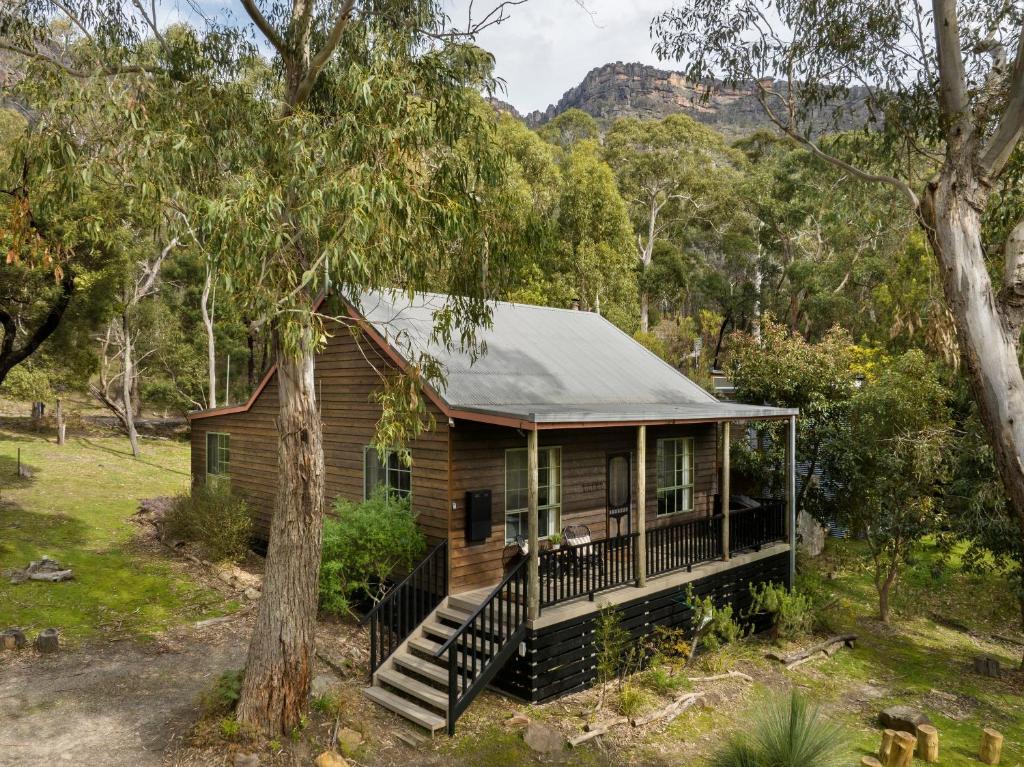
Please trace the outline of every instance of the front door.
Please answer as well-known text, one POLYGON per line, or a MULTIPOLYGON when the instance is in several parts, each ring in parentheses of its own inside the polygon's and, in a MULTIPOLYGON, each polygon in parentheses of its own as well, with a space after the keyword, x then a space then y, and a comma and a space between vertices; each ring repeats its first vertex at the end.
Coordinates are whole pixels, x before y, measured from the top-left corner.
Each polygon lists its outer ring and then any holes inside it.
POLYGON ((631 533, 632 529, 630 512, 632 487, 631 476, 631 457, 629 453, 617 453, 608 455, 606 480, 607 496, 607 537, 619 536, 631 533))

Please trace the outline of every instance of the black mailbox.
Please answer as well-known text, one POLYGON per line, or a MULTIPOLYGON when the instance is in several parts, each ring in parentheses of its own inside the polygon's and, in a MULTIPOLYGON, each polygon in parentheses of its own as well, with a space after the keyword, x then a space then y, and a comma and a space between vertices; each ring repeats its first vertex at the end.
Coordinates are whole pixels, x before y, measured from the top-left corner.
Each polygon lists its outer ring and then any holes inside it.
POLYGON ((491 534, 492 529, 491 508, 491 490, 480 490, 478 491, 467 491, 465 495, 465 508, 466 518, 465 522, 466 540, 471 543, 484 542, 491 534))

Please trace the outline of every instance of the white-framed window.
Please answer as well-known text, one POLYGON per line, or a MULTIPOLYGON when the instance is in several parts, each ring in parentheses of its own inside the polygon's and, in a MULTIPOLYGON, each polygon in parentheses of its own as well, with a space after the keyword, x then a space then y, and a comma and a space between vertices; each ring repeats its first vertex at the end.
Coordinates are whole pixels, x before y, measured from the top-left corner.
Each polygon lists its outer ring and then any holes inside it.
MULTIPOLYGON (((517 536, 528 537, 528 456, 525 448, 507 450, 505 456, 505 538, 507 543, 512 542, 517 536)), ((559 530, 561 506, 561 447, 540 447, 538 451, 538 511, 539 537, 545 537, 559 530)))
POLYGON ((402 461, 400 453, 394 450, 388 450, 383 461, 380 453, 375 447, 367 446, 364 450, 364 499, 369 498, 378 487, 383 486, 387 488, 390 494, 401 498, 408 497, 411 493, 411 466, 402 461))
POLYGON ((657 440, 657 516, 679 513, 692 512, 694 507, 694 438, 667 438, 657 440))
POLYGON ((206 474, 207 482, 221 482, 230 480, 229 468, 230 464, 230 435, 226 433, 208 432, 206 436, 206 474))

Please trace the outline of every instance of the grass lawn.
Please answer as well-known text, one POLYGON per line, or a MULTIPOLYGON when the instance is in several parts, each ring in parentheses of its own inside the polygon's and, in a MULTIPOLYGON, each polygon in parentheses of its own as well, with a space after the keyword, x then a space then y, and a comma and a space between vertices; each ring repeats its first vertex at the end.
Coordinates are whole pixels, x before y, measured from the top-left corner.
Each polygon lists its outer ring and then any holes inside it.
POLYGON ((74 569, 74 581, 52 584, 31 581, 14 586, 0 578, 0 626, 21 626, 32 632, 50 626, 58 628, 64 639, 73 642, 102 633, 109 636, 145 636, 177 622, 219 614, 232 607, 215 592, 190 581, 167 560, 131 543, 137 529, 129 520, 142 498, 180 493, 189 483, 189 448, 186 443, 162 440, 142 440, 142 457, 133 459, 124 438, 105 436, 72 437, 63 448, 37 435, 0 428, 0 570, 23 566, 45 554, 74 569), (16 477, 17 450, 34 474, 30 480, 16 477))

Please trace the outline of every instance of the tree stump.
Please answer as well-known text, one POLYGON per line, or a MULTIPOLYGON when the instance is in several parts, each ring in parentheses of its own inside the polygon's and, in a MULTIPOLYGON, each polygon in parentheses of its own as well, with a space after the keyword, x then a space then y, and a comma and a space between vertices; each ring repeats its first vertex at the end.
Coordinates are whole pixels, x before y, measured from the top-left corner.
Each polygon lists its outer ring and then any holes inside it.
POLYGON ((896 732, 894 729, 883 729, 882 739, 879 751, 878 757, 883 765, 887 764, 889 759, 896 732))
POLYGON ((978 656, 973 659, 973 665, 975 673, 988 677, 995 678, 1000 678, 1002 675, 1001 665, 998 659, 991 656, 983 655, 985 656, 978 656))
POLYGON ((919 725, 918 730, 917 757, 927 762, 932 763, 939 761, 939 741, 937 729, 931 725, 919 725))
POLYGON ((867 755, 869 756, 863 756, 861 760, 861 767, 883 767, 882 763, 877 758, 867 755))
POLYGON ((2 645, 3 649, 10 650, 22 649, 26 646, 27 642, 23 629, 15 627, 7 629, 0 634, 0 645, 2 645))
POLYGON ((59 634, 57 628, 47 628, 40 632, 35 641, 35 648, 41 653, 53 653, 59 651, 59 634))
POLYGON ((909 733, 902 731, 897 731, 894 738, 888 760, 887 761, 885 767, 909 767, 912 763, 913 758, 917 743, 917 738, 909 733))
POLYGON ((982 732, 982 737, 979 752, 979 759, 986 764, 993 765, 999 764, 1003 742, 1003 735, 997 731, 991 728, 984 728, 982 732))

